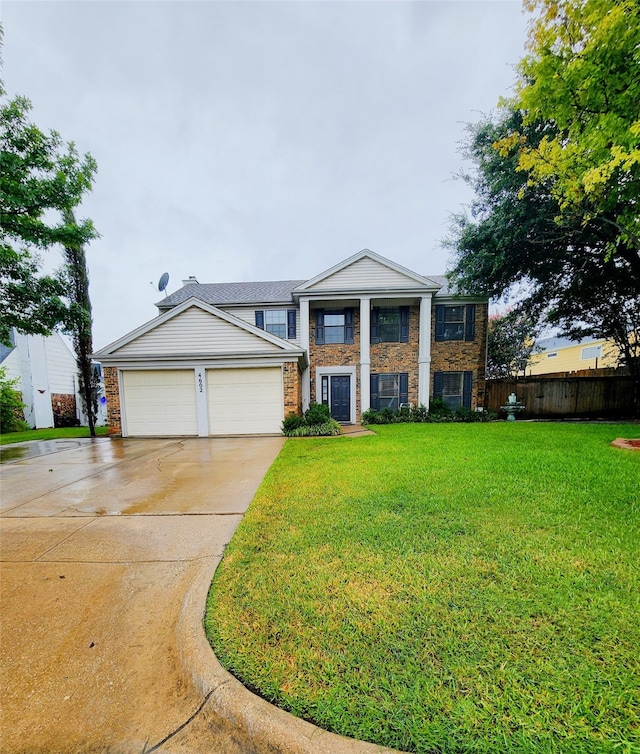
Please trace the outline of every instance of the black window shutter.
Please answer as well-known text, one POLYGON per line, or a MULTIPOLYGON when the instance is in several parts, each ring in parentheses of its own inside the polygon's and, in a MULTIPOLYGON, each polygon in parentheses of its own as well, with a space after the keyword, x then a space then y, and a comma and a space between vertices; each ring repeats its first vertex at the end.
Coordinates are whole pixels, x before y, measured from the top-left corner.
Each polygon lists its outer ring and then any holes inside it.
POLYGON ((296 310, 287 310, 287 338, 293 341, 296 337, 296 310))
POLYGON ((379 410, 379 398, 378 375, 373 373, 370 377, 370 404, 372 409, 379 410))
POLYGON ((370 341, 372 344, 380 342, 379 329, 379 307, 373 307, 371 311, 371 326, 370 341))
POLYGON ((255 313, 255 323, 256 327, 257 327, 264 330, 264 312, 260 310, 256 310, 255 313))
POLYGON ((465 328, 465 341, 473 341, 475 338, 475 310, 476 308, 474 304, 466 305, 465 328))
POLYGON ((434 372, 434 385, 433 398, 442 398, 443 388, 443 372, 434 372))
POLYGON ((320 345, 324 343, 324 309, 316 309, 316 344, 320 345))
POLYGON ((399 404, 408 403, 408 373, 399 373, 399 404))
POLYGON ((406 343, 409 342, 409 306, 400 306, 400 342, 406 343))
POLYGON ((345 311, 345 344, 354 344, 354 312, 352 308, 346 308, 345 311))
POLYGON ((435 310, 436 314, 435 331, 435 341, 444 341, 445 310, 445 305, 436 305, 435 310))
POLYGON ((472 387, 472 381, 473 375, 472 371, 465 371, 463 374, 463 406, 468 409, 472 408, 471 407, 472 387))

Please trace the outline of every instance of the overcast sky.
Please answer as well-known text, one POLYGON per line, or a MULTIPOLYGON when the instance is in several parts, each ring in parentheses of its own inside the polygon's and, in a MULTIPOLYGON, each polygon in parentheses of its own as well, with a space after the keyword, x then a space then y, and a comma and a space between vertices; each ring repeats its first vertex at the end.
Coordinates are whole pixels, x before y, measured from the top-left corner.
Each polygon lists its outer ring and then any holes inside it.
POLYGON ((325 1, 77 2, 2 0, 0 7, 4 30, 3 77, 9 95, 23 94, 33 101, 32 119, 42 130, 54 129, 98 161, 97 181, 78 214, 92 218, 102 237, 87 248, 94 316, 94 347, 100 348, 156 315, 157 281, 166 270, 171 293, 191 274, 205 282, 309 278, 366 247, 424 275, 445 273, 449 253, 441 247, 451 215, 472 199, 468 189, 452 176, 464 166, 458 150, 466 124, 495 109, 499 97, 508 94, 515 80, 514 66, 523 55, 527 19, 519 1, 325 1))

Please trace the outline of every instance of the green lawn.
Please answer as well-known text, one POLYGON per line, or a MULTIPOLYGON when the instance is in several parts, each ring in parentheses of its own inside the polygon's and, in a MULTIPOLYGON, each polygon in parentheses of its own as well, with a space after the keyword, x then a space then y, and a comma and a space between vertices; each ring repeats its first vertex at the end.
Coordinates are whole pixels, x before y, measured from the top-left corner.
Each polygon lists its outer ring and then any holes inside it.
MULTIPOLYGON (((16 443, 34 440, 46 440, 64 438, 89 437, 89 427, 69 427, 67 428, 53 428, 23 431, 0 434, 0 445, 16 443)), ((108 427, 96 427, 96 433, 99 437, 108 435, 108 427)))
POLYGON ((375 427, 379 436, 289 441, 269 472, 218 569, 209 599, 216 609, 205 619, 209 638, 221 662, 245 684, 276 704, 329 730, 409 751, 433 754, 467 753, 640 752, 640 453, 610 448, 615 437, 640 437, 640 425, 503 423, 402 425, 375 427))

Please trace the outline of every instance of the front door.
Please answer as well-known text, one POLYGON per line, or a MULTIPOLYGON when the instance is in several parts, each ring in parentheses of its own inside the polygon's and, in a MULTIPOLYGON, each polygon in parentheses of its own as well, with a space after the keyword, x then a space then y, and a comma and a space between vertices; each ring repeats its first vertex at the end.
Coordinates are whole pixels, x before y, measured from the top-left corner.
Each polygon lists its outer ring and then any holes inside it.
POLYGON ((330 401, 332 418, 339 422, 349 422, 351 419, 350 402, 350 395, 351 391, 350 382, 350 376, 331 376, 330 380, 331 388, 331 399, 330 401))

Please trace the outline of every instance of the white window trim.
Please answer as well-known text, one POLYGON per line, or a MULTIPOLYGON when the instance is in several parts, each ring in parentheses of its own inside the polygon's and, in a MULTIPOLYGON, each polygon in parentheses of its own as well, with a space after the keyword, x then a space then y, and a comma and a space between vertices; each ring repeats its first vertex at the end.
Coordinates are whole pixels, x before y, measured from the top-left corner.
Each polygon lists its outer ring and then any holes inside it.
MULTIPOLYGON (((338 367, 316 367, 315 373, 316 395, 316 403, 322 403, 321 386, 321 381, 323 376, 350 376, 350 423, 356 424, 356 386, 357 370, 355 366, 351 367, 338 367)), ((330 406, 331 392, 329 388, 329 404, 330 406)))

